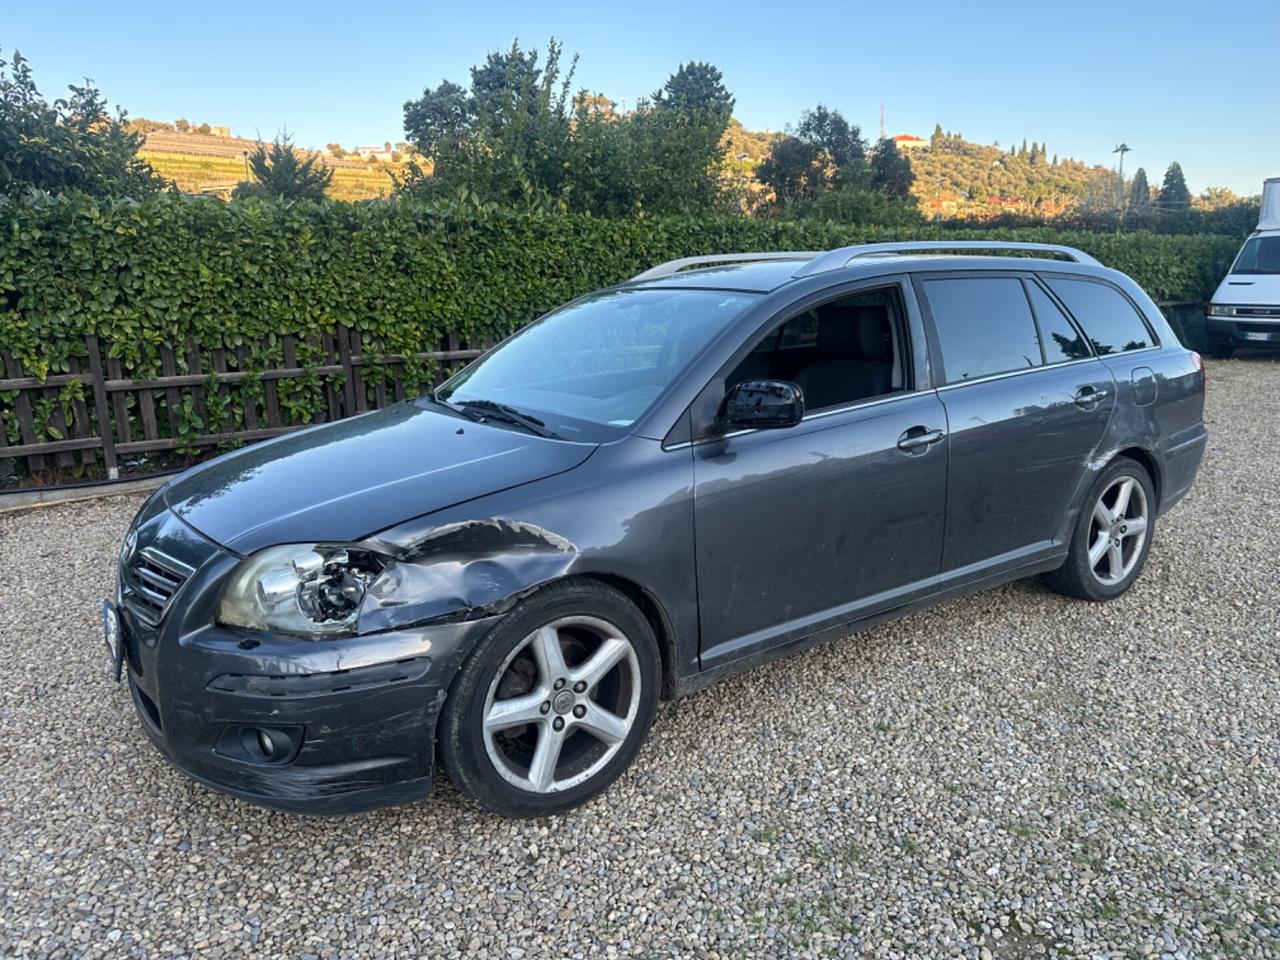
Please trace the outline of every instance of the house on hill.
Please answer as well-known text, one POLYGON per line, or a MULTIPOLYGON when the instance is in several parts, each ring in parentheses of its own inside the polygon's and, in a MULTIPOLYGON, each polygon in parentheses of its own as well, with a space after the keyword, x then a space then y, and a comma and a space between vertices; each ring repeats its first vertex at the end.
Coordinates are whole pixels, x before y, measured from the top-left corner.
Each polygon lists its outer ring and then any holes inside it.
POLYGON ((899 151, 923 148, 928 146, 929 142, 923 138, 907 134, 898 134, 891 138, 899 151))
POLYGON ((392 161, 393 151, 385 146, 361 146, 356 148, 355 153, 359 156, 366 159, 372 157, 382 161, 392 161))

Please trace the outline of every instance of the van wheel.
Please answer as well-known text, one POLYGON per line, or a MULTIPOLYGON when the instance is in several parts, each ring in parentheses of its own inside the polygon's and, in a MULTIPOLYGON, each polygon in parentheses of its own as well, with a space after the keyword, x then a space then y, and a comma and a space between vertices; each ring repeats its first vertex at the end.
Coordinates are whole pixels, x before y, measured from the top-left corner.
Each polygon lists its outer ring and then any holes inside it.
POLYGON ((1155 495, 1150 476, 1140 463, 1121 456, 1111 463, 1094 482, 1075 527, 1067 559, 1060 568, 1043 575, 1042 579, 1049 588, 1064 595, 1091 601, 1108 601, 1126 592, 1142 571, 1153 539, 1155 495))
POLYGON ((566 811, 601 793, 629 766, 647 735, 657 709, 661 666, 656 640, 647 619, 622 593, 595 581, 569 581, 549 586, 520 602, 479 644, 459 672, 442 712, 438 740, 441 762, 457 787, 484 807, 510 817, 539 817, 566 811))

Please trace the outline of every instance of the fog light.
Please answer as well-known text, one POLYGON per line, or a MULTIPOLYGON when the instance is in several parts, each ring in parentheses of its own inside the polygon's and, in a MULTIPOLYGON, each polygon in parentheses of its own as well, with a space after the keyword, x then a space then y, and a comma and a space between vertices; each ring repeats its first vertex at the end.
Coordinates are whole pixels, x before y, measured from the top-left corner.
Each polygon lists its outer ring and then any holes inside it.
POLYGON ((273 759, 276 753, 276 747, 271 737, 267 731, 259 729, 256 736, 257 740, 257 745, 262 754, 264 759, 269 760, 273 759))
POLYGON ((231 724, 223 732, 215 748, 220 755, 255 764, 287 764, 295 758, 303 741, 303 729, 299 726, 286 724, 264 727, 246 724, 231 724))

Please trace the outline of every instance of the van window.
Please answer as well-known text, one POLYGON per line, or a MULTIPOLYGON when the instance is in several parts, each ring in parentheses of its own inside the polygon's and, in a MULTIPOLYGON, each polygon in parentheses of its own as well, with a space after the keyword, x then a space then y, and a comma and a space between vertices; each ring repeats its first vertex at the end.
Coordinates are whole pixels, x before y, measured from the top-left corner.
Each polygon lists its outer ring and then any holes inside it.
POLYGON ((1039 366, 1043 361, 1034 320, 1021 280, 1011 277, 974 277, 968 278, 925 280, 923 284, 939 339, 947 382, 952 383, 1039 366))
POLYGON ((1233 265, 1230 272, 1234 274, 1280 274, 1280 236, 1253 237, 1244 244, 1233 265))
POLYGON ((1045 277, 1047 284, 1063 302, 1090 339, 1096 352, 1100 355, 1112 354, 1151 347, 1154 339, 1144 320, 1126 297, 1108 284, 1087 280, 1068 279, 1061 277, 1045 277))

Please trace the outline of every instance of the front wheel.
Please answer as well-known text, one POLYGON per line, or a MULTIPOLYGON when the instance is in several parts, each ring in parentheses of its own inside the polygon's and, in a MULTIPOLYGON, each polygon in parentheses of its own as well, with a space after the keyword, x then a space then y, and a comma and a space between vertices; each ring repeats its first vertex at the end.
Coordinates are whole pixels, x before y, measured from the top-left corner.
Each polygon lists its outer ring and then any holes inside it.
POLYGON ((602 792, 629 766, 646 736, 657 709, 660 666, 656 640, 647 620, 623 594, 596 581, 553 584, 518 604, 479 644, 457 676, 441 716, 438 742, 442 764, 460 790, 494 812, 515 817, 544 816, 569 810, 602 792))
POLYGON ((1055 592, 1085 600, 1106 601, 1123 594, 1139 576, 1147 558, 1154 533, 1154 513, 1155 497, 1151 479, 1145 467, 1131 459, 1121 456, 1105 468, 1092 487, 1076 525, 1067 559, 1060 568, 1044 575, 1042 579, 1055 592))

